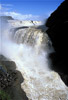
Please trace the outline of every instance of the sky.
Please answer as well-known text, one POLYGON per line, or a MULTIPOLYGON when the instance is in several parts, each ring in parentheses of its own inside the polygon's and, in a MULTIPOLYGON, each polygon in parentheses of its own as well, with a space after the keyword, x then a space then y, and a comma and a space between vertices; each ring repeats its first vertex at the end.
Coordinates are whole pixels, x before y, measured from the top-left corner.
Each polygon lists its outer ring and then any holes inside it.
POLYGON ((0 15, 4 15, 9 16, 7 15, 11 16, 16 19, 25 20, 41 20, 47 18, 55 9, 56 11, 56 8, 65 0, 1 0, 0 3, 0 15))

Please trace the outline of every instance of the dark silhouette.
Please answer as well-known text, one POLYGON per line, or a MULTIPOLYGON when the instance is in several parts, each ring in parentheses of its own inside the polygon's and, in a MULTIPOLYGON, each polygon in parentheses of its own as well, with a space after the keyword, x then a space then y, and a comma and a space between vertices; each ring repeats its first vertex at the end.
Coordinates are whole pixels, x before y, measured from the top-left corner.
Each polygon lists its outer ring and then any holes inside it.
POLYGON ((52 42, 52 46, 54 47, 55 51, 55 52, 50 54, 49 56, 52 60, 52 64, 51 69, 52 69, 59 73, 62 79, 68 87, 68 0, 66 0, 62 3, 61 4, 51 15, 48 19, 46 23, 46 25, 48 28, 48 30, 46 31, 52 42))

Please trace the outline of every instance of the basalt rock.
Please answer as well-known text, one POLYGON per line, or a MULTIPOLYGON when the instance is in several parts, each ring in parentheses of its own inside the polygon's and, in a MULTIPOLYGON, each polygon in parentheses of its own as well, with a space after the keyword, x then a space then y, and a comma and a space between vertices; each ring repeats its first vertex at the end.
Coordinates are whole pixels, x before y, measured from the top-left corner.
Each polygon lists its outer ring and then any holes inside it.
POLYGON ((49 55, 51 56, 49 56, 52 60, 53 67, 52 65, 51 69, 52 69, 59 73, 62 79, 65 83, 67 86, 68 84, 68 71, 67 73, 68 67, 68 59, 67 61, 68 55, 68 46, 67 48, 68 44, 68 0, 66 0, 62 3, 61 4, 51 15, 48 19, 46 23, 46 25, 48 28, 47 33, 50 38, 52 42, 52 46, 54 47, 55 52, 49 55))

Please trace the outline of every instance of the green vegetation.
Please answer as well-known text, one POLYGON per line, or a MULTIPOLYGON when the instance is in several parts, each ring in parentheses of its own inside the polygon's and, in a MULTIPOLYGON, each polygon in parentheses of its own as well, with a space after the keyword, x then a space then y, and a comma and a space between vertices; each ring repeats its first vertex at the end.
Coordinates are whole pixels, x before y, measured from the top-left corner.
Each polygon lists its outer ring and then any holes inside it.
POLYGON ((9 95, 5 92, 2 90, 0 90, 0 100, 11 100, 9 95))

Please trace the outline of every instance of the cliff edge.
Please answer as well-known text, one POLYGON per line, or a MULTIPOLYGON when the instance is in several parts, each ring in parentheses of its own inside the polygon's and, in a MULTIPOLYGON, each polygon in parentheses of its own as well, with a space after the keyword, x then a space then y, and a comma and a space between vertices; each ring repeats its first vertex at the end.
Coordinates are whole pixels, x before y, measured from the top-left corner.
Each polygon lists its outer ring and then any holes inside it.
POLYGON ((68 39, 68 0, 66 0, 62 3, 61 4, 51 15, 48 19, 46 23, 46 25, 48 28, 47 33, 50 38, 52 42, 52 46, 54 47, 55 52, 51 54, 50 55, 51 60, 52 58, 52 62, 53 64, 52 69, 58 72, 63 80, 66 84, 67 86, 68 84, 68 74, 67 70, 68 64, 67 59, 68 55, 67 57, 68 53, 68 48, 67 47, 68 43, 67 45, 68 39), (64 77, 65 75, 65 79, 64 77))

